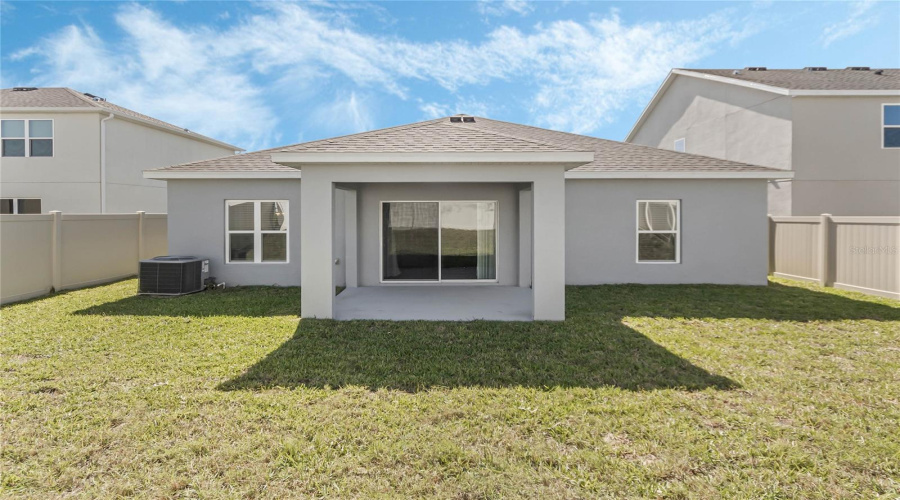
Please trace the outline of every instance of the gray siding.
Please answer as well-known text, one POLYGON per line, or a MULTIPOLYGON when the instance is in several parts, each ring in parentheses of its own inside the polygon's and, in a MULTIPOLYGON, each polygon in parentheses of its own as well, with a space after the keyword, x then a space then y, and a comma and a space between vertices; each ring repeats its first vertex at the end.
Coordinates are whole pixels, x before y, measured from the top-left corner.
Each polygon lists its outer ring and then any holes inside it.
MULTIPOLYGON (((766 217, 766 182, 762 180, 571 180, 566 182, 566 255, 566 284, 579 285, 614 283, 704 283, 765 285, 768 267, 768 225, 766 217), (636 264, 635 259, 635 202, 639 199, 680 199, 682 212, 681 264, 636 264)), ((211 259, 211 274, 231 285, 300 285, 300 180, 179 180, 168 182, 169 253, 198 255, 211 259), (224 204, 226 199, 286 199, 290 201, 290 264, 225 264, 224 204)), ((359 286, 379 286, 379 202, 393 200, 498 200, 500 209, 499 284, 519 285, 519 188, 518 184, 372 184, 353 186, 358 190, 359 286)))
POLYGON ((228 285, 267 285, 300 286, 300 180, 169 180, 168 185, 169 243, 168 253, 174 255, 193 255, 210 259, 210 274, 228 285), (289 200, 289 244, 290 262, 275 264, 225 264, 225 201, 233 199, 261 200, 274 199, 289 200))
POLYGON ((566 284, 584 285, 612 283, 699 283, 765 285, 767 279, 768 225, 766 214, 766 182, 762 180, 571 180, 567 182, 566 220, 566 284), (636 201, 640 199, 681 199, 681 264, 636 264, 636 201))

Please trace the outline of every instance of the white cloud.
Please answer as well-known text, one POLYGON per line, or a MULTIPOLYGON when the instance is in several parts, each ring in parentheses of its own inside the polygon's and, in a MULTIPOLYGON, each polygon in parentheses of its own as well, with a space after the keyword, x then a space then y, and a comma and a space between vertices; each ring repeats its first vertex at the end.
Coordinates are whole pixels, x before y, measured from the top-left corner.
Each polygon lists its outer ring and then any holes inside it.
POLYGON ((850 14, 843 20, 825 27, 823 31, 821 39, 824 47, 826 48, 834 42, 854 35, 862 31, 867 27, 876 23, 878 19, 876 14, 869 12, 875 4, 875 0, 862 0, 850 4, 850 14))
POLYGON ((534 9, 533 3, 523 0, 477 0, 475 4, 476 11, 485 16, 502 16, 507 14, 514 13, 524 16, 532 12, 534 9))
POLYGON ((376 128, 367 98, 358 96, 356 92, 350 92, 349 94, 336 96, 334 100, 329 103, 321 105, 312 113, 316 122, 332 133, 346 134, 362 132, 376 128))
POLYGON ((346 14, 305 4, 263 3, 256 14, 233 22, 228 28, 198 27, 188 29, 177 27, 149 8, 133 5, 122 7, 115 19, 127 36, 117 45, 101 40, 90 27, 70 26, 15 57, 36 57, 39 63, 32 83, 66 85, 109 96, 115 102, 210 135, 251 148, 272 145, 278 124, 273 106, 300 108, 316 102, 327 87, 335 100, 314 107, 312 114, 328 119, 329 126, 358 131, 376 126, 370 104, 379 91, 407 101, 413 97, 408 86, 423 83, 439 86, 451 97, 434 102, 414 101, 427 117, 455 112, 487 115, 490 107, 476 99, 459 97, 493 83, 514 84, 528 93, 527 103, 513 103, 530 111, 533 123, 586 134, 613 120, 619 111, 636 100, 645 100, 670 68, 693 64, 724 43, 733 43, 753 33, 731 11, 679 22, 624 23, 615 10, 604 16, 581 21, 556 21, 523 31, 505 25, 492 30, 477 44, 461 38, 421 43, 398 37, 366 33, 350 22, 346 14))

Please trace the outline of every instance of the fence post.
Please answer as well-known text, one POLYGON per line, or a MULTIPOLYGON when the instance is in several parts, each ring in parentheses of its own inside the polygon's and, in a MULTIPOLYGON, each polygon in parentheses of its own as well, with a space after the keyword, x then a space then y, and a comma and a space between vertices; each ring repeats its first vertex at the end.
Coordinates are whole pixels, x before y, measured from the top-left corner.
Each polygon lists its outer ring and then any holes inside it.
POLYGON ((138 255, 137 254, 138 260, 144 259, 144 244, 145 234, 144 221, 145 211, 137 211, 138 219, 138 236, 137 241, 138 255))
POLYGON ((768 248, 768 274, 773 275, 776 270, 775 252, 776 248, 776 223, 771 214, 767 214, 768 222, 769 235, 768 248))
POLYGON ((832 227, 831 214, 821 214, 819 228, 819 284, 825 287, 829 287, 833 285, 834 279, 832 275, 832 267, 830 263, 832 251, 830 247, 832 227))
POLYGON ((53 291, 57 292, 61 290, 62 284, 62 264, 61 260, 62 254, 62 211, 49 211, 52 216, 51 255, 51 282, 53 291))

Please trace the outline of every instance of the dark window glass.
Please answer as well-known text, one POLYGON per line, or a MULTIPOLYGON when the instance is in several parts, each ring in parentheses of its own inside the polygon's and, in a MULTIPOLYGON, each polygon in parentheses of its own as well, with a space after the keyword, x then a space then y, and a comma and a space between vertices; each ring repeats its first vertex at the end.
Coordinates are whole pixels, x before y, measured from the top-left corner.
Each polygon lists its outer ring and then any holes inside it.
POLYGON ((229 235, 230 240, 229 244, 230 252, 230 262, 254 262, 254 235, 251 233, 234 233, 229 235))
POLYGON ((428 280, 437 280, 439 276, 439 205, 435 202, 395 202, 383 204, 382 223, 382 248, 383 264, 382 271, 384 280, 405 281, 428 280))
POLYGON ((17 199, 18 210, 17 214, 41 214, 41 199, 17 199))
POLYGON ((0 214, 13 214, 13 199, 0 199, 0 214))
POLYGON ((261 235, 262 243, 262 262, 283 262, 287 261, 287 233, 265 233, 261 235))
POLYGON ((441 208, 441 280, 459 280, 496 279, 496 231, 495 202, 442 202, 441 208))
POLYGON ((53 156, 53 139, 30 139, 30 156, 35 157, 49 157, 53 156))
POLYGON ((643 233, 638 235, 638 245, 639 243, 638 255, 640 261, 651 261, 674 262, 676 259, 676 242, 677 238, 675 234, 657 233, 643 233))
POLYGON ((25 157, 25 139, 2 139, 2 157, 25 157))
POLYGON ((900 148, 900 127, 896 128, 884 128, 884 148, 900 148))

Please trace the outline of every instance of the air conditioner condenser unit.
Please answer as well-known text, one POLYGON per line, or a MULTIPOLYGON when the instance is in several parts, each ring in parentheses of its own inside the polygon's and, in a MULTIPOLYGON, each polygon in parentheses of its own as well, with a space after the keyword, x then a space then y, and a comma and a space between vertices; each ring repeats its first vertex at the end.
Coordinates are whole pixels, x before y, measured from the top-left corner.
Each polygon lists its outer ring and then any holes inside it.
POLYGON ((162 295, 173 296, 189 294, 203 290, 209 274, 209 260, 191 256, 160 256, 155 258, 139 261, 139 294, 148 295, 162 295))

